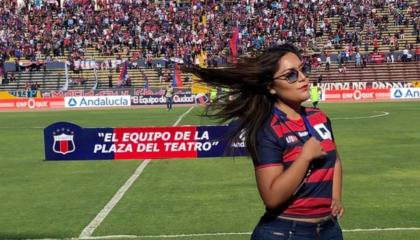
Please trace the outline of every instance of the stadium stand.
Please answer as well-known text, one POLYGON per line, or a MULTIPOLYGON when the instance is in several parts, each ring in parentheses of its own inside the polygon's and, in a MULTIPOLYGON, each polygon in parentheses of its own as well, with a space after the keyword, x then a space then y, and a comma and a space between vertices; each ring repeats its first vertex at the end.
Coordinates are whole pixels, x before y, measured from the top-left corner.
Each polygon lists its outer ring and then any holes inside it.
MULTIPOLYGON (((172 66, 163 64, 173 58, 180 59, 187 64, 194 64, 199 53, 206 52, 208 66, 220 66, 232 61, 229 43, 233 33, 237 31, 239 36, 238 53, 240 57, 252 55, 272 45, 289 41, 300 47, 315 71, 313 77, 322 74, 326 81, 339 81, 344 78, 350 81, 388 80, 408 79, 419 80, 418 63, 399 63, 416 60, 415 51, 419 46, 420 12, 417 0, 373 1, 357 0, 297 1, 177 1, 109 0, 79 0, 65 1, 61 9, 58 1, 41 1, 44 6, 37 6, 34 1, 25 0, 21 6, 16 0, 3 0, 0 9, 0 43, 3 83, 0 90, 20 89, 37 82, 42 90, 60 89, 65 86, 66 79, 64 67, 50 68, 55 61, 68 62, 92 60, 100 62, 117 59, 135 61, 138 65, 127 71, 132 83, 125 87, 163 86, 171 79, 172 66), (12 65, 22 58, 33 62, 45 61, 46 70, 15 72, 16 81, 11 82, 7 80, 13 71, 3 66, 12 65), (351 67, 355 64, 357 52, 367 61, 366 68, 351 67), (331 65, 325 70, 326 56, 331 56, 331 65), (382 61, 375 61, 374 55, 384 57, 382 61), (162 69, 156 67, 157 62, 162 63, 162 69), (345 64, 347 71, 339 73, 345 64), (384 63, 388 57, 389 63, 384 63)), ((68 88, 75 89, 107 88, 116 86, 121 66, 111 70, 106 68, 90 69, 70 69, 68 76, 70 80, 68 88)), ((183 74, 181 79, 192 78, 183 74)))

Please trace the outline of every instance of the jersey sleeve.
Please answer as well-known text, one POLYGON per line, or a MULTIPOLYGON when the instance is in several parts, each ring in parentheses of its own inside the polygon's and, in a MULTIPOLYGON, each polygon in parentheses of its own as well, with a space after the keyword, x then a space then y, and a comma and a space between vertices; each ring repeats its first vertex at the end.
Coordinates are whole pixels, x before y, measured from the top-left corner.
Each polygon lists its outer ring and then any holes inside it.
POLYGON ((331 133, 331 136, 334 143, 335 141, 334 134, 333 132, 331 120, 327 117, 326 117, 327 119, 326 126, 331 133))
POLYGON ((281 143, 281 139, 277 137, 274 131, 271 127, 268 126, 263 128, 258 132, 257 137, 257 159, 254 160, 254 166, 256 169, 278 165, 282 165, 283 161, 282 155, 283 155, 284 148, 281 143))

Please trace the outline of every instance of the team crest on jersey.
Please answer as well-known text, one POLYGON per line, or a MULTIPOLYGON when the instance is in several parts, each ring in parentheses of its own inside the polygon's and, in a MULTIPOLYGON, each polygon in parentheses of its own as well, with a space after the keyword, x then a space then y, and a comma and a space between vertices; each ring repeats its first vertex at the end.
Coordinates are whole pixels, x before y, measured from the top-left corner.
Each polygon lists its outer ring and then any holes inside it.
POLYGON ((65 155, 74 152, 76 149, 74 142, 74 132, 69 129, 61 128, 53 132, 53 136, 54 140, 53 145, 52 147, 54 152, 60 154, 65 155))
POLYGON ((324 140, 328 140, 326 139, 332 140, 332 134, 330 130, 329 132, 329 130, 325 125, 321 123, 322 124, 318 124, 314 126, 314 128, 318 133, 320 137, 324 140))

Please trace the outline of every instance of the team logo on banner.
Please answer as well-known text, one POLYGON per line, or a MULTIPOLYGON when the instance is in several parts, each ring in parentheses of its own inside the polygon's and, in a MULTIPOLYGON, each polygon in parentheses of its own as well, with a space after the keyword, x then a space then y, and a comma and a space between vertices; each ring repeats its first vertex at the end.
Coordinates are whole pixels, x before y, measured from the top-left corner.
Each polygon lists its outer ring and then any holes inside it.
POLYGON ((52 148, 54 152, 59 154, 66 155, 66 154, 74 152, 76 149, 74 142, 74 132, 69 129, 57 129, 57 131, 53 132, 53 136, 54 140, 52 148))

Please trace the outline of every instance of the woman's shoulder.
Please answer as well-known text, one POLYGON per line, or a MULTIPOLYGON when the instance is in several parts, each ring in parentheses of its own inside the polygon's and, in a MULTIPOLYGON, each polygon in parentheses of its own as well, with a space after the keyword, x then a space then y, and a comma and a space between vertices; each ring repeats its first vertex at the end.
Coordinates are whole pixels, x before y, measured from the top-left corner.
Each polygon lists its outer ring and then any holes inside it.
POLYGON ((309 116, 314 115, 318 115, 323 116, 327 118, 328 118, 327 116, 321 109, 312 107, 304 107, 306 115, 309 116))

